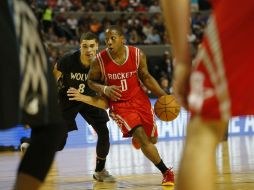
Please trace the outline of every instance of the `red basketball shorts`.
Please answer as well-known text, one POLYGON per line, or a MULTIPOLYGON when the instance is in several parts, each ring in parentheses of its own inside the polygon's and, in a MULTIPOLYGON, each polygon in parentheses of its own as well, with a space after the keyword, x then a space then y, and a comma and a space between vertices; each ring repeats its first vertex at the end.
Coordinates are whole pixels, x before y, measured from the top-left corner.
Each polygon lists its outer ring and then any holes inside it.
POLYGON ((130 131, 137 126, 143 126, 144 129, 148 137, 157 137, 158 135, 156 123, 155 123, 153 110, 149 99, 146 95, 141 95, 144 93, 141 93, 130 100, 121 102, 114 103, 111 108, 110 110, 110 114, 111 118, 115 121, 122 132, 123 133, 123 137, 129 137, 131 136, 130 131))

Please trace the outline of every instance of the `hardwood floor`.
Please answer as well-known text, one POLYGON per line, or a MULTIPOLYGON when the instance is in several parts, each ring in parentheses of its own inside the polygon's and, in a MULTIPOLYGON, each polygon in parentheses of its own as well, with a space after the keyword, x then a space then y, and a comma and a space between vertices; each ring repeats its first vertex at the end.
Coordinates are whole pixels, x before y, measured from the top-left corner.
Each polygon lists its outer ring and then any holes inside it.
MULTIPOLYGON (((117 183, 108 183, 96 182, 92 179, 95 163, 95 147, 77 148, 70 148, 58 153, 45 183, 41 190, 121 190, 125 189, 134 190, 173 190, 173 187, 163 187, 160 185, 162 177, 160 173, 143 155, 140 151, 136 150, 129 144, 112 145, 107 161, 106 167, 109 172, 117 178, 117 183)), ((223 143, 218 147, 217 154, 218 176, 216 184, 216 190, 254 190, 254 136, 243 136, 241 137, 229 137, 228 141, 223 143)), ((15 177, 16 168, 21 156, 20 152, 0 152, 0 190, 10 190, 15 177)), ((167 166, 173 166, 177 175, 177 171, 184 142, 180 141, 162 141, 157 144, 158 149, 163 159, 167 166)))

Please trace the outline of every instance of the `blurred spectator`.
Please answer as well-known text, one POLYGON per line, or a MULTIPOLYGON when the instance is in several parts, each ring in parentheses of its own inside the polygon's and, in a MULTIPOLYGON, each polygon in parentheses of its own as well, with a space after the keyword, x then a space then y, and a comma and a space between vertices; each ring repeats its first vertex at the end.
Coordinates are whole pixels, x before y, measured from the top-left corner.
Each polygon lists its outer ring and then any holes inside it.
POLYGON ((131 0, 129 1, 130 5, 133 9, 134 10, 139 6, 140 2, 140 0, 131 0))
POLYGON ((171 87, 167 78, 165 77, 161 77, 159 82, 160 86, 166 93, 170 94, 171 92, 171 87))
POLYGON ((129 5, 129 0, 120 0, 119 3, 119 4, 121 11, 126 11, 129 5))
POLYGON ((140 3, 134 10, 136 11, 134 12, 147 12, 147 8, 143 5, 145 4, 140 3))
POLYGON ((78 32, 78 21, 76 17, 73 16, 75 15, 70 15, 67 19, 67 21, 66 21, 70 29, 70 30, 75 38, 76 37, 78 36, 77 30, 78 32))
POLYGON ((144 24, 142 31, 146 37, 151 33, 152 33, 153 29, 153 27, 150 23, 149 21, 145 26, 144 24))
POLYGON ((150 32, 144 42, 146 44, 160 44, 161 43, 161 39, 159 34, 158 34, 157 30, 153 29, 151 33, 150 32))
POLYGON ((161 67, 161 76, 167 77, 170 87, 172 85, 173 75, 173 68, 174 70, 173 63, 173 59, 171 53, 169 51, 165 51, 163 57, 163 59, 161 67))
POLYGON ((102 27, 101 21, 100 23, 97 18, 93 17, 92 20, 92 22, 90 24, 90 31, 97 34, 99 33, 102 27))
POLYGON ((72 2, 71 4, 70 0, 57 0, 57 5, 59 9, 62 9, 62 11, 66 11, 70 10, 71 6, 72 8, 72 2))
POLYGON ((55 0, 47 0, 47 3, 48 7, 52 8, 53 10, 57 5, 57 1, 55 0))
POLYGON ((53 26, 52 25, 53 14, 53 10, 51 6, 48 5, 45 10, 43 14, 42 20, 43 24, 43 28, 44 32, 48 32, 49 27, 53 26))
POLYGON ((128 39, 128 44, 133 45, 141 44, 140 43, 140 38, 136 30, 132 29, 129 34, 128 39))
POLYGON ((159 1, 158 0, 154 0, 153 3, 149 8, 148 12, 152 13, 156 13, 161 12, 160 5, 159 6, 159 1))
MULTIPOLYGON (((59 42, 59 39, 55 34, 53 27, 52 26, 48 28, 48 32, 43 35, 43 39, 46 41, 48 41, 52 43, 56 43, 59 42)), ((58 45, 60 45, 59 43, 58 45)))

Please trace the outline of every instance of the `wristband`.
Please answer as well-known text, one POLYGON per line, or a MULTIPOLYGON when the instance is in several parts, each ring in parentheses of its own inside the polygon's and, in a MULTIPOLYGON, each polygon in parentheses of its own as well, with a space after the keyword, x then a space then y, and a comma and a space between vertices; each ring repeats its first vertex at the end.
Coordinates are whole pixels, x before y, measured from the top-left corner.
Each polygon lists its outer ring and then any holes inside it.
POLYGON ((103 93, 106 94, 106 90, 107 86, 104 86, 103 93))

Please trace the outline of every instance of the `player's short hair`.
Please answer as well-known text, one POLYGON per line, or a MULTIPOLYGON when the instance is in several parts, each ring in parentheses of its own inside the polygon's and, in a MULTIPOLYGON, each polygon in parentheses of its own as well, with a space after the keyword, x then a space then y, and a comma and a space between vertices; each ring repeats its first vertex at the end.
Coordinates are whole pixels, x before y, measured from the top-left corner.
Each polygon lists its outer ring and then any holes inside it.
POLYGON ((98 43, 99 43, 99 39, 98 39, 97 35, 91 32, 85 32, 87 33, 83 33, 80 38, 80 42, 82 42, 84 40, 94 40, 98 43))
POLYGON ((107 26, 105 31, 108 30, 113 30, 117 31, 118 35, 123 36, 124 36, 124 33, 122 27, 115 25, 111 25, 107 26))

